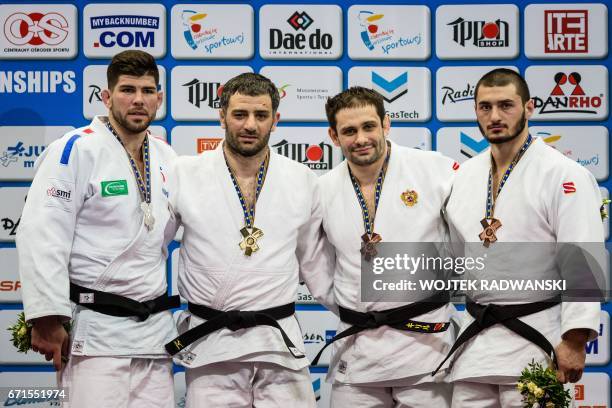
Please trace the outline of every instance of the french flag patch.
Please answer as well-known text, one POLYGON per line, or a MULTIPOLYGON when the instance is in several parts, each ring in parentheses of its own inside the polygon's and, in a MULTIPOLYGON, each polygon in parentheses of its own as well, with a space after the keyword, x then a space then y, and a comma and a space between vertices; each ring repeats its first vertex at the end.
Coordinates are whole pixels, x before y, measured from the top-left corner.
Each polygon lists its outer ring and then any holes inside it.
POLYGON ((576 192, 576 188, 574 182, 566 182, 562 184, 564 194, 571 194, 576 192))

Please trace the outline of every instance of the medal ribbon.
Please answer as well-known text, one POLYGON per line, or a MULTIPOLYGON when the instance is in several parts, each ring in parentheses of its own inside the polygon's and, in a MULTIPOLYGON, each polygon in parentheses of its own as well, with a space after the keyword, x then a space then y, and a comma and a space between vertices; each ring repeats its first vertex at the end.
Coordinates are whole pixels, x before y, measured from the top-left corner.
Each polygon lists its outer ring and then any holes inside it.
POLYGON ((269 160, 269 152, 266 156, 259 168, 257 176, 257 182, 255 198, 253 205, 249 208, 247 206, 246 201, 235 176, 228 162, 224 151, 224 158, 233 184, 239 199, 243 212, 245 224, 246 228, 252 228, 254 223, 255 215, 255 209, 256 203, 264 183, 267 172, 269 160))
POLYGON ((127 149, 116 131, 110 123, 110 121, 106 121, 106 127, 117 139, 124 148, 127 154, 134 174, 136 179, 140 194, 141 200, 150 205, 151 201, 150 167, 149 144, 148 139, 148 135, 145 136, 142 148, 145 175, 144 180, 137 166, 135 161, 127 149))
MULTIPOLYGON (((365 232, 371 237, 374 227, 374 220, 375 216, 370 216, 366 201, 361 191, 359 183, 352 173, 349 165, 348 167, 350 178, 361 209, 365 232)), ((389 143, 385 160, 378 177, 375 188, 375 212, 377 209, 387 168, 390 156, 391 147, 389 143)))
MULTIPOLYGON (((532 143, 533 139, 531 135, 528 135, 528 138, 514 158, 507 169, 502 178, 499 185, 496 196, 498 198, 503 188, 511 173, 516 166, 518 162, 522 156, 532 143)), ((494 164, 492 157, 492 164, 489 172, 488 181, 487 195, 486 212, 485 219, 492 219, 494 215, 495 203, 496 200, 493 199, 492 192, 492 176, 494 164)))

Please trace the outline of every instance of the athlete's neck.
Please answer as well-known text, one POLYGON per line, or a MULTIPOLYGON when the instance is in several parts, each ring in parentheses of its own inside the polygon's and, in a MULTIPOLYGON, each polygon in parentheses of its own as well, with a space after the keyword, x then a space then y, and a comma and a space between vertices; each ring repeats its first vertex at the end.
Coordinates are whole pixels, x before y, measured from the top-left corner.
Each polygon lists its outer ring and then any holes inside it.
POLYGON ((377 181, 378 177, 386 159, 388 146, 385 142, 383 152, 378 160, 368 165, 360 165, 354 164, 349 161, 348 160, 348 164, 353 175, 358 181, 361 186, 374 185, 377 181))
POLYGON ((491 144, 491 153, 495 164, 498 170, 504 169, 508 168, 513 159, 514 159, 527 139, 529 134, 528 130, 526 128, 519 136, 510 141, 499 144, 491 144))
POLYGON ((142 147, 147 131, 147 129, 139 133, 134 133, 127 130, 116 121, 112 115, 108 115, 108 120, 111 125, 119 137, 123 144, 125 148, 133 158, 138 160, 142 160, 142 147))
POLYGON ((231 150, 224 141, 222 147, 228 162, 235 176, 241 178, 250 178, 256 176, 262 163, 265 159, 269 151, 269 147, 267 146, 259 152, 252 156, 243 156, 231 150))

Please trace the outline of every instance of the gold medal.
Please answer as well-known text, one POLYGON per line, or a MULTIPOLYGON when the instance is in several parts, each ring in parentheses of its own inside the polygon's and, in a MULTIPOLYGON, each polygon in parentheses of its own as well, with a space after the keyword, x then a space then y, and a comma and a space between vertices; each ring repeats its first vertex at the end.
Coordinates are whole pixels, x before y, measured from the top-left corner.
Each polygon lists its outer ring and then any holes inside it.
POLYGON ((251 228, 250 231, 247 227, 243 227, 240 231, 243 237, 243 239, 239 244, 240 247, 244 252, 246 256, 251 256, 252 253, 258 251, 259 247, 256 241, 263 236, 263 231, 255 227, 251 228))
POLYGON ((418 195, 416 191, 412 190, 407 190, 401 194, 401 199, 404 204, 409 207, 411 207, 418 203, 418 195))

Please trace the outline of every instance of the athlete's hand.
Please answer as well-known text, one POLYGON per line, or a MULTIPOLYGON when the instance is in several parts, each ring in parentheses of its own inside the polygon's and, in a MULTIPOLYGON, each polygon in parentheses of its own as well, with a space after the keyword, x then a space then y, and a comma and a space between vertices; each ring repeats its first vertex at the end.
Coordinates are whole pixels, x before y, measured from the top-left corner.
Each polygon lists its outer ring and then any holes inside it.
POLYGON ((555 349, 558 361, 557 378, 562 384, 567 382, 576 383, 581 379, 585 365, 586 353, 585 347, 588 339, 588 335, 586 330, 578 329, 573 329, 565 333, 561 342, 555 349))
POLYGON ((59 316, 45 316, 33 320, 32 335, 31 343, 33 351, 38 352, 44 355, 47 361, 53 360, 54 367, 58 372, 62 367, 62 356, 68 356, 69 350, 70 337, 64 328, 59 316))

